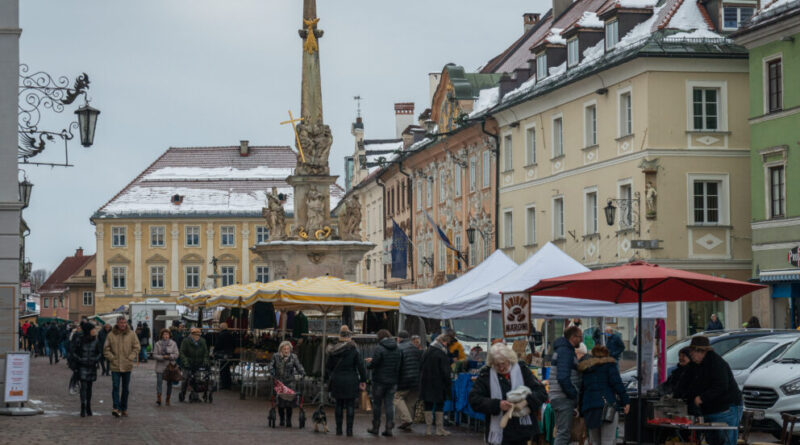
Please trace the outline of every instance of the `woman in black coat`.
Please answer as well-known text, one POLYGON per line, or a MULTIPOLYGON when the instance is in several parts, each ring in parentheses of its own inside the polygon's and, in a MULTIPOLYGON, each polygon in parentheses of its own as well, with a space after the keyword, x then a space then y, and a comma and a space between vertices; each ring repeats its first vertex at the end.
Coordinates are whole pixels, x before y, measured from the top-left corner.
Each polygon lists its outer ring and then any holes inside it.
POLYGON ((487 443, 494 445, 523 445, 539 434, 537 413, 548 397, 546 389, 533 375, 525 362, 519 361, 515 352, 505 344, 499 343, 491 347, 487 356, 487 366, 482 368, 469 395, 470 406, 477 412, 485 414, 487 419, 485 436, 487 443), (517 392, 522 385, 531 391, 524 398, 527 403, 527 412, 519 412, 519 417, 512 414, 505 428, 500 427, 501 417, 513 406, 512 401, 518 403, 522 400, 509 400, 508 393, 512 391, 517 392))
POLYGON ((607 347, 600 345, 596 345, 589 356, 579 362, 578 369, 582 374, 582 382, 580 411, 584 418, 589 435, 589 439, 592 444, 603 445, 616 443, 615 437, 618 421, 617 411, 622 410, 627 415, 630 407, 627 393, 621 379, 617 362, 610 355, 607 347), (611 419, 603 419, 604 405, 612 405, 616 408, 611 419))
POLYGON ((426 435, 430 435, 435 413, 437 435, 445 436, 450 434, 443 427, 443 406, 445 401, 451 398, 451 387, 452 383, 449 353, 447 348, 453 338, 443 334, 438 336, 428 349, 423 353, 420 374, 420 393, 419 397, 424 403, 424 411, 426 426, 426 435))
POLYGON ((335 410, 336 434, 341 436, 344 411, 346 410, 346 432, 348 437, 353 435, 355 400, 359 395, 360 391, 366 388, 366 372, 364 363, 355 345, 351 340, 351 333, 347 326, 343 326, 340 332, 338 344, 331 348, 326 365, 326 372, 330 380, 329 389, 336 402, 335 410))
POLYGON ((81 417, 92 416, 91 405, 92 385, 97 377, 97 366, 101 356, 103 345, 101 345, 94 331, 94 325, 87 322, 81 323, 81 332, 74 336, 70 354, 69 362, 73 364, 76 368, 80 382, 81 417))

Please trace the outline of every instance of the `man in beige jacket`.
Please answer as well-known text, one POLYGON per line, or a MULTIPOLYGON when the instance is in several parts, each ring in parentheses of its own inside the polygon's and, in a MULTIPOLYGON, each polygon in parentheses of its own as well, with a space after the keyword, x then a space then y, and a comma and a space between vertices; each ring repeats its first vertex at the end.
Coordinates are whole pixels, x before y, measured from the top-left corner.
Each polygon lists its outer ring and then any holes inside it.
POLYGON ((127 405, 131 373, 135 361, 140 351, 140 344, 136 335, 128 326, 125 316, 119 316, 114 327, 107 337, 103 350, 103 355, 109 363, 109 368, 112 374, 112 396, 113 404, 112 415, 116 417, 127 416, 127 405), (120 397, 120 382, 122 385, 120 397))

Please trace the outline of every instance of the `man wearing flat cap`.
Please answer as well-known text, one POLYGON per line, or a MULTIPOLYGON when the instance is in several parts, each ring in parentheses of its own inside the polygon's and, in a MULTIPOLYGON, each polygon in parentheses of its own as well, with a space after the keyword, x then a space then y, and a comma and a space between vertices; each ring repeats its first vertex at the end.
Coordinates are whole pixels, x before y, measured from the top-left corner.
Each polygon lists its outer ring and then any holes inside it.
POLYGON ((697 407, 702 414, 705 422, 719 422, 738 427, 734 430, 706 433, 706 440, 711 445, 736 445, 738 438, 738 428, 743 410, 741 393, 728 364, 720 355, 715 352, 707 336, 694 336, 691 341, 689 348, 692 362, 696 365, 693 372, 686 375, 681 379, 681 385, 687 388, 688 403, 697 407))

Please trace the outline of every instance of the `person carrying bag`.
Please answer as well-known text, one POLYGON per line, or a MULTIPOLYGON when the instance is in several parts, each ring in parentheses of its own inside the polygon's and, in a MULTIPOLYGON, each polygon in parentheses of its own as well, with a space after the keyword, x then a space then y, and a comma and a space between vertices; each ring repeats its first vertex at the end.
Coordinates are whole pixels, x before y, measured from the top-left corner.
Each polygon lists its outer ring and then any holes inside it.
POLYGON ((157 381, 157 398, 156 405, 161 407, 163 381, 167 381, 167 393, 165 405, 170 406, 173 382, 180 381, 182 377, 176 362, 179 356, 179 350, 177 345, 171 338, 171 332, 167 329, 161 329, 160 334, 159 341, 155 343, 153 350, 153 357, 156 360, 155 369, 157 381))

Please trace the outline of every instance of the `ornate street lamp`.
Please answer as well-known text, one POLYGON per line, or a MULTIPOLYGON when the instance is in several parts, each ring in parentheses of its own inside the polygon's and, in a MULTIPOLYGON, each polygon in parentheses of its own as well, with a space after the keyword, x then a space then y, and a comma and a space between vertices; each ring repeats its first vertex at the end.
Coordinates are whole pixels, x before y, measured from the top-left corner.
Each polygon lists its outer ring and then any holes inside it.
POLYGON ((473 227, 469 227, 466 231, 469 244, 474 244, 475 239, 475 235, 476 229, 473 227))
POLYGON ((78 117, 78 125, 80 133, 81 145, 85 147, 90 147, 93 143, 98 114, 99 115, 100 111, 90 106, 87 101, 87 103, 74 112, 78 117))
POLYGON ((606 207, 604 209, 607 224, 611 227, 614 223, 615 219, 615 214, 616 208, 611 200, 609 200, 606 207))
POLYGON ((20 201, 22 204, 22 210, 28 207, 30 202, 30 198, 32 190, 33 184, 26 179, 19 183, 19 193, 20 201))

